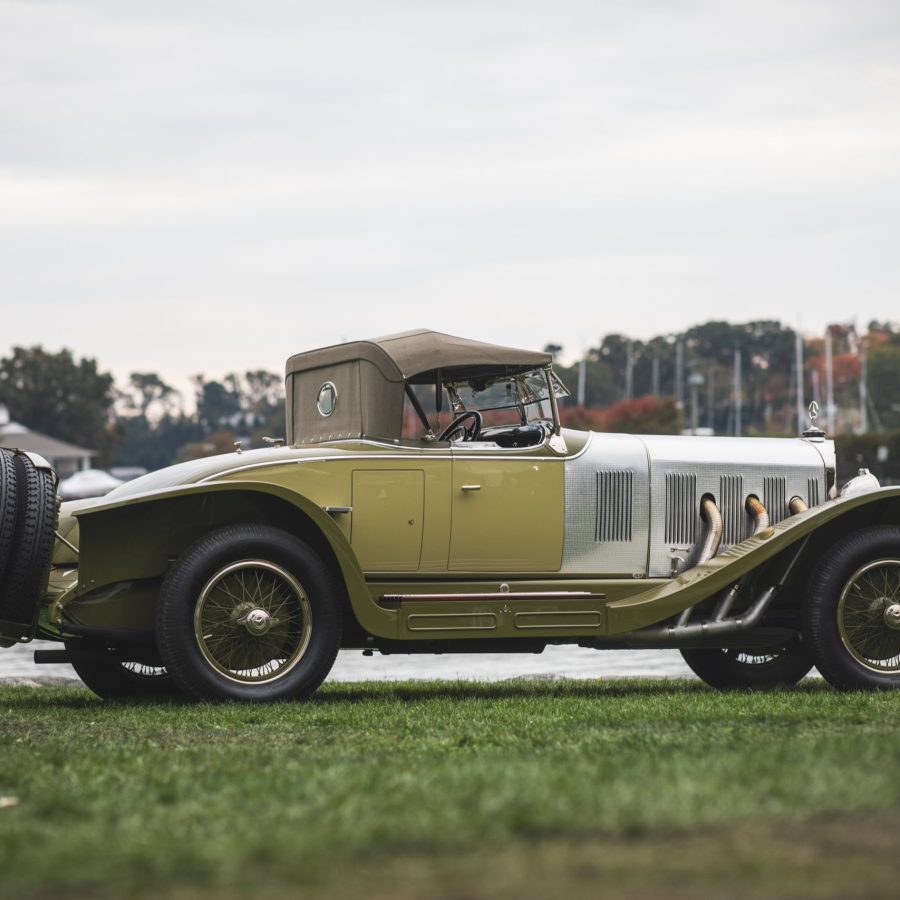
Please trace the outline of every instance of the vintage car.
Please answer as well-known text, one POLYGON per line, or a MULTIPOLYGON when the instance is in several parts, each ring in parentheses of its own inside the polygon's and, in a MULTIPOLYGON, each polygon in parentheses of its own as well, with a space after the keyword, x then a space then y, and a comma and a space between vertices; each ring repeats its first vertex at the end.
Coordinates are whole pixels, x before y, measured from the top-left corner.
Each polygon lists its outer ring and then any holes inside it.
POLYGON ((288 443, 175 465, 124 484, 100 500, 67 502, 56 516, 55 476, 41 459, 11 449, 0 454, 0 632, 5 646, 35 637, 60 641, 65 649, 36 651, 36 662, 70 661, 87 685, 104 698, 174 692, 196 699, 268 700, 307 697, 327 677, 340 647, 367 653, 540 652, 550 643, 596 648, 678 648, 698 676, 718 688, 790 685, 816 667, 838 689, 900 686, 900 488, 883 488, 866 472, 837 490, 833 444, 814 425, 798 439, 648 436, 581 432, 561 428, 557 402, 567 394, 545 353, 506 348, 423 330, 300 353, 286 362, 286 403, 288 443))

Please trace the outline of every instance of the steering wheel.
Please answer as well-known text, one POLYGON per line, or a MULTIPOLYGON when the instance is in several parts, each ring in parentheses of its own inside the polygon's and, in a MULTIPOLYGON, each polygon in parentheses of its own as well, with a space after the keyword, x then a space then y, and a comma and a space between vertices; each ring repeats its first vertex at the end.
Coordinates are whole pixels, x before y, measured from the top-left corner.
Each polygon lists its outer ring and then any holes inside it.
POLYGON ((461 432, 463 441, 476 441, 480 435, 482 426, 483 418, 480 412, 476 410, 468 410, 456 417, 441 433, 438 438, 439 441, 444 441, 453 440, 453 436, 458 432, 461 432), (464 423, 470 418, 473 420, 471 425, 467 427, 464 423))

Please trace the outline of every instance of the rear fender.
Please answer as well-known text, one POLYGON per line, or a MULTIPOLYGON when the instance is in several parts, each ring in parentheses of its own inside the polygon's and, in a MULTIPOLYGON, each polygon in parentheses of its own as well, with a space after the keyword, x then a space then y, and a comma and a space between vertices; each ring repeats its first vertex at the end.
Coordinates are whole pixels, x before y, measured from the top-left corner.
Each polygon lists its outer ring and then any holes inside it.
POLYGON ((392 637, 396 634, 396 612, 379 608, 371 599, 362 571, 347 539, 331 516, 309 499, 272 483, 246 482, 214 482, 179 487, 71 511, 78 521, 79 598, 116 583, 161 579, 173 561, 198 538, 212 529, 225 525, 251 521, 274 525, 301 537, 340 571, 350 608, 364 630, 377 636, 392 637))

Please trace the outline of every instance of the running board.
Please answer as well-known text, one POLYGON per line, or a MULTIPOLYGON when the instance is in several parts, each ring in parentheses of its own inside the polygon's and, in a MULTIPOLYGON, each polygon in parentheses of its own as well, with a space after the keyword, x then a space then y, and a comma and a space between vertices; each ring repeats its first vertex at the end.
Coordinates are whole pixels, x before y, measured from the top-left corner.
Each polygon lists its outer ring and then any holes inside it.
POLYGON ((582 601, 601 601, 606 599, 606 594, 582 591, 520 592, 501 591, 488 593, 445 593, 423 594, 385 594, 380 598, 381 602, 398 603, 421 601, 431 602, 436 601, 517 601, 529 600, 544 601, 575 600, 582 601))

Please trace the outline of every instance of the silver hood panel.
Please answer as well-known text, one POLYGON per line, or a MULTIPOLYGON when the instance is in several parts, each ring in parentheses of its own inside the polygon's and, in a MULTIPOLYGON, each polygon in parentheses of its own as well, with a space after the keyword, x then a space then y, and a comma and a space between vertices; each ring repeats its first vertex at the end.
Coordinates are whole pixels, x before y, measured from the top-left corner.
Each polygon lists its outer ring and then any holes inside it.
POLYGON ((826 500, 825 460, 833 457, 833 443, 790 439, 669 436, 638 436, 593 434, 583 452, 566 463, 566 509, 563 572, 629 575, 633 577, 668 577, 674 565, 679 571, 689 567, 703 532, 699 511, 701 498, 709 493, 721 510, 725 527, 723 547, 749 538, 753 522, 743 507, 749 494, 757 495, 766 507, 773 523, 787 517, 790 498, 800 496, 812 507, 826 500))

